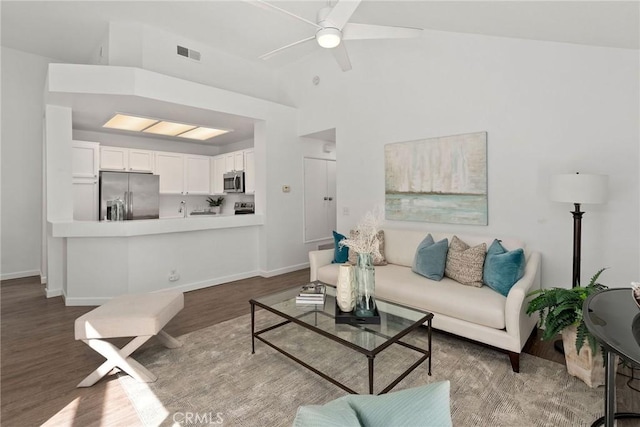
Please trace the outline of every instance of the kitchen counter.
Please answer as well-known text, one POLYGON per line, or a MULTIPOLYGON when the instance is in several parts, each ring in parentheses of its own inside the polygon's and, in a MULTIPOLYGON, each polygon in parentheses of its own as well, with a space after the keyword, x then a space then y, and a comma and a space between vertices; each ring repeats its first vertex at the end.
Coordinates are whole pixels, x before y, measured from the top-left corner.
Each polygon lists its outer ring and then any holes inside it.
POLYGON ((84 221, 56 222, 49 221, 48 226, 52 237, 123 237, 185 232, 216 229, 259 226, 264 224, 264 219, 262 215, 244 215, 222 214, 213 216, 207 215, 193 216, 186 218, 171 218, 114 222, 84 221))

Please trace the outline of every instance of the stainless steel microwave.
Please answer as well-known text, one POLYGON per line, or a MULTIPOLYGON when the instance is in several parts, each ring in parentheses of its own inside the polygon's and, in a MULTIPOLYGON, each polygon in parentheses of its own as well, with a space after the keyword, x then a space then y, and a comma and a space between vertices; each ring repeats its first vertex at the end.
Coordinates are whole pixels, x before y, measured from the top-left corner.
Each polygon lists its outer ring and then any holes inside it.
POLYGON ((229 193, 245 193, 245 173, 242 171, 235 171, 223 174, 224 192, 229 193))

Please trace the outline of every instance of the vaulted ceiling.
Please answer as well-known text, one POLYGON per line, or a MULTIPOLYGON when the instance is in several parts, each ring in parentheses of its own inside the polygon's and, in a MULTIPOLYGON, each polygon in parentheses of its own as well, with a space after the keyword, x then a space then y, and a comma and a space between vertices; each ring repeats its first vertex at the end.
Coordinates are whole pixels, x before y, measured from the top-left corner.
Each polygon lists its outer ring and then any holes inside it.
MULTIPOLYGON (((254 2, 241 0, 209 1, 13 1, 2 0, 1 5, 1 39, 2 45, 72 63, 85 63, 106 34, 109 21, 137 22, 160 28, 202 43, 229 54, 257 62, 259 55, 314 34, 314 27, 254 2)), ((413 27, 428 29, 633 49, 640 49, 640 3, 636 1, 395 1, 364 0, 353 14, 352 22, 413 27)), ((273 1, 280 7, 315 22, 317 12, 327 1, 273 1)), ((278 67, 317 51, 311 43, 267 61, 267 65, 278 67)))

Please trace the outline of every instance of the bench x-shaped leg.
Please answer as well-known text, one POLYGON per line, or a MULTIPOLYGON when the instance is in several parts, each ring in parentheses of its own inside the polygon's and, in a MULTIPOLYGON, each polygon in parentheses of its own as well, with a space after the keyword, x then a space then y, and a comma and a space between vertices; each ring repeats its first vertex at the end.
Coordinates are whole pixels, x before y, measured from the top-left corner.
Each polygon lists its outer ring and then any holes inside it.
MULTIPOLYGON (((104 363, 83 380, 77 387, 90 387, 106 375, 116 366, 140 382, 154 382, 158 378, 139 363, 129 356, 132 353, 152 337, 152 335, 147 336, 139 336, 133 339, 121 349, 106 341, 99 339, 82 340, 107 359, 104 363)), ((175 348, 179 347, 183 344, 162 330, 157 335, 158 339, 168 348, 175 348)))

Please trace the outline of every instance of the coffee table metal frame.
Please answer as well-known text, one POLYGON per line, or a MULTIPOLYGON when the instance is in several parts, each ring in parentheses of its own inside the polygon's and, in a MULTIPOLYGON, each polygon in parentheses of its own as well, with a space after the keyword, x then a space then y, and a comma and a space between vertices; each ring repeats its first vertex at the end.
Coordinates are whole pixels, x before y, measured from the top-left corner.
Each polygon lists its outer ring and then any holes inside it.
MULTIPOLYGON (((422 317, 393 336, 387 336, 379 332, 370 329, 371 325, 344 325, 356 328, 365 328, 368 332, 387 339, 383 343, 372 350, 368 350, 299 319, 310 314, 334 317, 322 310, 306 311, 295 317, 262 303, 256 299, 250 299, 251 311, 252 354, 255 354, 255 342, 256 338, 287 357, 335 385, 352 394, 358 394, 357 392, 321 371, 310 365, 269 341, 261 335, 267 332, 291 323, 301 326, 366 356, 368 360, 369 394, 373 394, 374 378, 374 362, 375 356, 393 344, 398 344, 422 354, 420 358, 388 385, 378 394, 383 394, 388 392, 410 373, 426 360, 428 359, 428 375, 431 375, 432 331, 432 322, 433 314, 420 310, 410 309, 417 312, 424 313, 422 317), (258 331, 255 330, 255 306, 260 307, 286 320, 258 331), (402 338, 426 323, 428 338, 428 349, 426 350, 401 341, 402 338)), ((385 301, 386 303, 407 309, 407 307, 385 301)))

